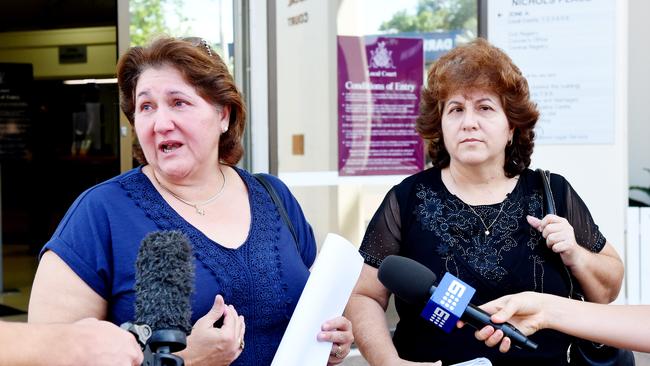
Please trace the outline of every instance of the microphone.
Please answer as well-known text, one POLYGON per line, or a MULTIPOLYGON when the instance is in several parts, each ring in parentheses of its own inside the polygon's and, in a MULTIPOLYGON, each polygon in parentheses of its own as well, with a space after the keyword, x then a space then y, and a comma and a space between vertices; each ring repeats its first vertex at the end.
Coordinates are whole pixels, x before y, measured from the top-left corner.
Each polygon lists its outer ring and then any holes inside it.
POLYGON ((431 270, 418 262, 408 258, 394 255, 390 255, 384 259, 378 270, 378 279, 385 287, 405 302, 415 305, 426 302, 427 304, 420 316, 433 323, 448 333, 454 328, 457 320, 461 319, 475 328, 479 329, 486 325, 502 330, 505 336, 509 337, 514 345, 520 348, 525 347, 532 350, 537 349, 538 345, 509 323, 496 324, 491 321, 489 314, 469 302, 475 291, 472 287, 447 272, 437 288, 435 284, 436 276, 431 270), (405 280, 404 275, 408 274, 409 278, 405 280))
POLYGON ((144 359, 143 366, 184 366, 184 359, 171 353, 183 350, 186 346, 186 336, 191 330, 191 313, 190 296, 193 290, 194 276, 193 256, 189 241, 185 235, 179 231, 159 231, 150 233, 142 240, 136 260, 135 285, 135 324, 126 323, 121 326, 133 333, 143 347, 144 359))

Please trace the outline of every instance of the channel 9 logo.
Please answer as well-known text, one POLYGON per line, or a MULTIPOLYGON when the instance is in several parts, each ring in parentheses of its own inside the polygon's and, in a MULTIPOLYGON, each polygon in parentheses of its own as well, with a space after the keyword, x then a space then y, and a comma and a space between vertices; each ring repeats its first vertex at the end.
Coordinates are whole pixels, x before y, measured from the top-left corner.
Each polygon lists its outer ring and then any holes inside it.
POLYGON ((456 321, 460 318, 467 307, 475 291, 474 289, 459 279, 449 273, 446 273, 435 290, 421 314, 422 317, 448 333, 455 327, 456 321))

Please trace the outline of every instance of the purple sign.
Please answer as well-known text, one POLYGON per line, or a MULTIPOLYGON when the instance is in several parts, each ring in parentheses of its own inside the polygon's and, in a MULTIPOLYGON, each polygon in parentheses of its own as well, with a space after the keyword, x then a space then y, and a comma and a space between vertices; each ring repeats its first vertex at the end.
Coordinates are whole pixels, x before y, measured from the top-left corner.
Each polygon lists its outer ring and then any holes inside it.
POLYGON ((347 176, 356 175, 375 175, 412 174, 422 170, 424 166, 424 149, 422 140, 415 131, 415 121, 417 117, 424 72, 423 39, 368 36, 364 37, 338 36, 338 108, 339 174, 347 176))

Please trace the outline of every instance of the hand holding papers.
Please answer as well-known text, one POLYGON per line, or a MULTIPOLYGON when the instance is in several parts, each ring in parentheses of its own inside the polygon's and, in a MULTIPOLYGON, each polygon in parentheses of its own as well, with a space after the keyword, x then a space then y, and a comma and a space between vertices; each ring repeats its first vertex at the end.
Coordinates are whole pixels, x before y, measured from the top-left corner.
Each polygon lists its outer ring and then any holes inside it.
POLYGON ((326 238, 316 261, 274 358, 271 366, 326 366, 332 346, 331 342, 319 342, 316 337, 321 330, 321 326, 324 322, 342 314, 352 291, 360 274, 363 263, 363 259, 359 254, 356 247, 344 238, 330 233, 326 238))

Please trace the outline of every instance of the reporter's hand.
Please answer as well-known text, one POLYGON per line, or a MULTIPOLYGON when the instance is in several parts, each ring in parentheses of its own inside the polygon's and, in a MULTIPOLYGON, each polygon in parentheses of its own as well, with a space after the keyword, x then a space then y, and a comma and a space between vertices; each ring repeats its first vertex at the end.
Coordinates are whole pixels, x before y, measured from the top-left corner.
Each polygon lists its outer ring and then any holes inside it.
POLYGON ((527 216, 527 220, 530 225, 542 234, 546 241, 546 245, 554 252, 560 254, 562 261, 566 266, 571 267, 578 265, 586 252, 586 250, 577 243, 575 236, 574 230, 570 223, 565 218, 555 215, 546 215, 542 220, 532 216, 527 216))
MULTIPOLYGON (((517 328, 525 335, 530 335, 541 329, 546 328, 545 297, 546 295, 534 292, 524 292, 517 294, 504 296, 484 304, 479 307, 491 314, 491 320, 496 324, 508 322, 517 328)), ((481 329, 475 332, 475 336, 478 340, 482 341, 489 347, 493 347, 499 344, 499 351, 503 353, 508 352, 511 346, 511 341, 508 337, 504 337, 503 332, 488 325, 481 329)), ((464 322, 458 322, 459 327, 463 326, 464 322)))
POLYGON ((61 325, 69 328, 72 332, 72 336, 68 338, 67 336, 59 334, 61 338, 69 340, 71 344, 66 347, 66 358, 70 359, 72 364, 81 365, 88 365, 107 366, 111 365, 124 366, 137 366, 141 364, 143 360, 143 355, 141 349, 134 336, 128 332, 107 321, 102 321, 92 318, 87 318, 78 321, 70 325, 61 325))
POLYGON ((199 365, 217 365, 221 366, 230 365, 243 352, 243 342, 245 331, 245 324, 243 316, 239 316, 232 305, 226 305, 222 296, 217 294, 213 306, 208 313, 196 321, 190 335, 187 339, 187 348, 178 354, 186 361, 186 364, 199 365), (224 316, 223 325, 219 328, 215 328, 214 324, 222 315, 224 316))

